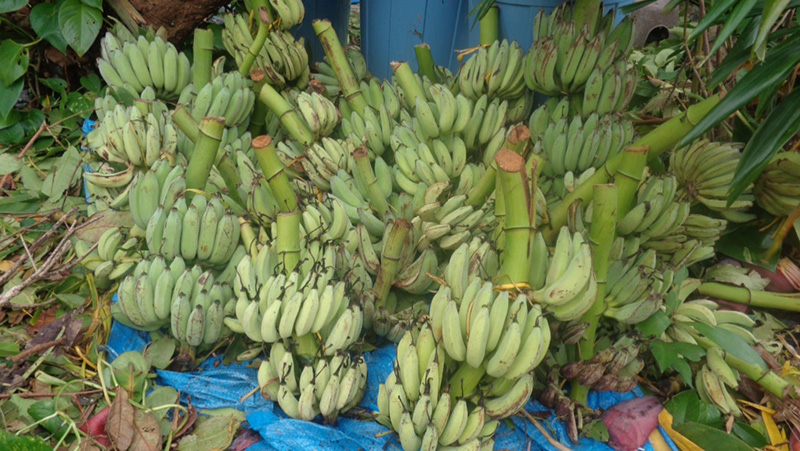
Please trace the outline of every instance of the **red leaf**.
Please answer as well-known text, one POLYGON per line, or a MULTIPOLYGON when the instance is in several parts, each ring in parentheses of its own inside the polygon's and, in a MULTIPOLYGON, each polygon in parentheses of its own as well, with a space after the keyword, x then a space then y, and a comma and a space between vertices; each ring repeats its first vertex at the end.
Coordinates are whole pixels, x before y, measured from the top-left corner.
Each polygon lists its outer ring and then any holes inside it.
POLYGON ((605 411, 601 418, 609 433, 608 445, 618 451, 633 451, 643 446, 651 433, 658 425, 658 416, 663 408, 659 400, 654 397, 642 397, 623 402, 612 407, 605 411))

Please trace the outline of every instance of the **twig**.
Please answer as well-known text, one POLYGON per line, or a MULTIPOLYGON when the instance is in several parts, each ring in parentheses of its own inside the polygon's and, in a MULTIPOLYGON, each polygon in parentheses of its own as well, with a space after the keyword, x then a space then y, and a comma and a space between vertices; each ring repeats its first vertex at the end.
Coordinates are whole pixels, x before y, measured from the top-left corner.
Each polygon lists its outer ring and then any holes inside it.
POLYGON ((34 346, 28 349, 21 351, 20 353, 13 356, 9 357, 9 360, 14 363, 24 360, 33 355, 42 351, 59 345, 63 343, 66 339, 66 337, 61 337, 61 338, 34 346))
POLYGON ((39 308, 47 306, 57 301, 57 298, 53 297, 45 301, 37 303, 29 304, 10 304, 5 307, 14 310, 23 310, 28 309, 39 308))
POLYGON ((36 264, 34 259, 30 252, 29 248, 25 242, 24 237, 20 236, 20 240, 27 255, 31 263, 32 269, 37 270, 36 264))
POLYGON ((544 437, 550 444, 552 446, 560 451, 572 451, 571 449, 553 438, 541 425, 536 418, 535 418, 523 409, 520 413, 525 416, 540 432, 544 437))
POLYGON ((32 146, 39 136, 45 129, 47 127, 46 120, 43 120, 38 129, 30 139, 25 146, 17 156, 17 159, 22 159, 26 153, 32 146))

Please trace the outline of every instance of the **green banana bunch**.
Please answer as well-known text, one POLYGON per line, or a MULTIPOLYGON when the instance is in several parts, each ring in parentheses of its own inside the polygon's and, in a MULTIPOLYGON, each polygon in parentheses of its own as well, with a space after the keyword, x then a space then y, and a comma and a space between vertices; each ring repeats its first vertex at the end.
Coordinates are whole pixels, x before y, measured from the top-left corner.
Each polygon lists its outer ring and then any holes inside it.
POLYGON ((443 381, 445 375, 445 352, 435 340, 429 324, 425 322, 419 332, 407 331, 397 345, 397 355, 394 370, 379 388, 377 421, 397 432, 403 450, 432 450, 453 447, 460 449, 479 449, 493 444, 493 435, 500 421, 491 418, 485 405, 471 403, 466 399, 452 398, 443 381))
MULTIPOLYGON (((155 162, 147 172, 140 172, 136 174, 130 184, 130 200, 129 204, 132 217, 136 226, 145 231, 151 218, 160 205, 167 213, 182 196, 186 188, 186 184, 184 176, 185 166, 180 164, 173 166, 165 159, 161 158, 155 162)), ((214 194, 219 192, 224 183, 210 176, 204 191, 210 194, 214 194)))
POLYGON ((580 93, 590 78, 592 72, 596 67, 604 71, 612 65, 616 59, 625 59, 632 43, 633 23, 628 17, 615 26, 616 20, 614 11, 606 15, 598 14, 598 19, 596 23, 585 24, 582 29, 578 29, 571 16, 571 5, 565 5, 558 8, 548 16, 542 9, 534 19, 534 42, 526 58, 524 73, 524 80, 529 89, 549 95, 558 95, 562 93, 580 93))
MULTIPOLYGON (((394 152, 395 163, 393 172, 396 184, 403 191, 412 196, 416 195, 421 186, 428 190, 435 186, 446 185, 447 190, 452 189, 458 195, 467 194, 478 183, 485 171, 484 166, 467 162, 468 153, 467 146, 459 136, 447 136, 432 140, 429 144, 425 142, 411 143, 397 143, 394 152)), ((432 188, 437 191, 442 188, 432 188)))
POLYGON ((224 117, 226 128, 241 128, 239 135, 243 134, 249 124, 249 117, 254 105, 256 94, 252 89, 253 82, 246 79, 237 72, 229 72, 216 77, 204 86, 196 87, 190 83, 181 93, 177 103, 189 106, 191 115, 198 123, 203 117, 224 117))
POLYGON ((202 345, 213 346, 223 337, 227 336, 230 332, 224 323, 225 316, 230 313, 233 307, 231 287, 227 284, 215 281, 213 275, 209 270, 200 274, 201 270, 196 264, 192 269, 188 269, 174 281, 172 297, 164 300, 171 301, 169 308, 169 321, 171 334, 183 345, 197 347, 202 345))
POLYGON ((329 356, 345 349, 359 338, 363 322, 363 315, 359 306, 351 302, 345 292, 345 282, 333 280, 336 274, 335 268, 344 268, 343 264, 337 265, 337 249, 332 245, 321 245, 319 241, 311 241, 306 244, 307 253, 304 257, 309 260, 314 259, 307 267, 288 274, 276 271, 279 266, 277 249, 269 245, 263 246, 255 258, 243 258, 237 266, 237 277, 234 281, 234 293, 238 296, 233 317, 225 319, 231 330, 246 334, 252 341, 272 343, 289 338, 319 340, 323 354, 329 356))
MULTIPOLYGON (((133 272, 127 276, 121 281, 116 294, 117 302, 112 305, 112 313, 117 321, 134 328, 141 330, 155 330, 167 324, 170 318, 171 305, 180 287, 175 283, 183 273, 187 273, 184 279, 193 281, 191 274, 193 269, 196 273, 194 277, 198 277, 202 271, 199 267, 187 269, 185 262, 181 258, 176 258, 168 265, 163 257, 151 255, 137 263, 133 272)), ((183 283, 183 290, 191 294, 192 286, 183 283)))
MULTIPOLYGON (((352 153, 356 147, 350 140, 339 140, 325 137, 320 141, 314 143, 307 148, 301 161, 305 176, 319 189, 328 192, 332 191, 330 180, 340 171, 350 174, 355 168, 355 163, 352 157, 352 153)), ((382 176, 386 176, 387 171, 382 170, 382 176)), ((288 147, 279 146, 279 150, 283 150, 288 147)), ((385 165, 385 161, 382 165, 376 162, 376 167, 385 165)), ((300 157, 301 154, 296 154, 295 158, 300 157)))
POLYGON ((734 144, 710 142, 706 140, 699 140, 691 145, 675 151, 670 155, 670 168, 675 175, 679 185, 679 194, 695 204, 701 204, 713 211, 717 212, 725 219, 735 222, 746 222, 756 217, 746 212, 752 207, 754 198, 751 188, 746 189, 729 207, 727 203, 728 194, 735 171, 741 157, 740 146, 734 144))
POLYGON ((316 141, 323 137, 326 137, 332 134, 339 123, 341 118, 339 112, 333 102, 318 93, 299 92, 293 99, 297 109, 314 135, 316 141))
POLYGON ((143 35, 133 40, 121 40, 108 31, 101 41, 101 58, 97 58, 97 65, 101 76, 108 86, 117 92, 124 91, 136 99, 147 86, 153 88, 160 99, 174 100, 190 81, 191 75, 190 63, 185 53, 179 53, 173 44, 167 42, 157 35, 149 39, 143 35))
MULTIPOLYGON (((369 81, 365 80, 361 80, 359 85, 362 95, 366 101, 375 111, 385 107, 388 111, 391 118, 397 120, 399 119, 402 107, 400 99, 392 84, 385 80, 382 82, 375 78, 370 78, 369 81)), ((341 107, 349 110, 349 104, 345 101, 340 101, 341 107)), ((346 117, 350 117, 349 113, 346 117)))
POLYGON ((625 259, 614 260, 609 266, 607 280, 607 288, 605 300, 606 308, 604 315, 626 324, 636 324, 645 320, 662 307, 663 303, 663 298, 670 287, 674 273, 671 269, 659 269, 656 250, 649 249, 643 252, 625 259))
POLYGON ((445 200, 441 197, 449 191, 450 184, 446 182, 435 184, 427 188, 423 196, 423 205, 415 210, 415 217, 412 221, 415 235, 419 239, 416 243, 416 249, 423 250, 429 247, 434 243, 443 250, 454 250, 482 232, 490 231, 495 222, 495 218, 492 204, 485 204, 480 209, 466 204, 467 196, 463 194, 453 194, 445 200))
POLYGON ((258 383, 263 396, 278 403, 284 413, 293 418, 311 421, 321 413, 328 424, 335 423, 339 414, 349 411, 359 403, 365 392, 367 377, 367 366, 362 356, 343 353, 317 359, 314 363, 306 363, 302 368, 298 358, 279 341, 271 345, 269 357, 261 363, 258 372, 258 383))
MULTIPOLYGON (((338 97, 341 92, 341 88, 335 72, 332 66, 327 61, 327 57, 325 60, 316 64, 314 68, 315 72, 312 77, 316 82, 311 84, 316 86, 317 90, 330 99, 338 97)), ((367 76, 367 71, 366 62, 360 51, 354 47, 348 47, 345 51, 345 55, 356 80, 360 82, 364 80, 367 76)), ((375 103, 369 102, 374 107, 375 103)))
POLYGON ((640 347, 633 345, 626 345, 620 347, 612 346, 599 351, 588 361, 581 360, 568 363, 560 368, 561 375, 567 380, 575 380, 582 385, 589 387, 597 391, 616 391, 622 393, 632 390, 638 383, 636 376, 644 367, 644 360, 638 356, 640 347))
MULTIPOLYGON (((562 227, 551 257, 549 263, 543 286, 535 291, 531 295, 533 301, 542 304, 544 310, 553 314, 554 318, 560 321, 569 321, 582 317, 594 303, 597 296, 597 283, 592 264, 592 251, 589 242, 585 241, 583 235, 579 232, 571 234, 567 227, 562 227)), ((537 273, 541 274, 543 269, 547 260, 547 248, 534 245, 533 261, 543 263, 531 265, 540 268, 537 273)), ((536 286, 541 284, 541 275, 534 280, 536 286)))
POLYGON ((241 182, 238 188, 239 196, 244 202, 244 206, 251 220, 253 220, 259 225, 267 227, 274 222, 276 217, 280 210, 280 207, 269 185, 260 170, 242 150, 237 150, 231 154, 235 155, 237 169, 241 182))
MULTIPOLYGON (((609 159, 615 156, 633 141, 634 133, 632 122, 626 120, 622 120, 610 115, 600 116, 591 113, 584 121, 578 114, 571 119, 563 117, 554 122, 549 122, 544 130, 537 124, 538 139, 534 140, 533 152, 547 159, 547 163, 543 169, 543 175, 550 177, 561 177, 567 172, 579 174, 591 168, 599 168, 609 159)), ((543 116, 547 114, 547 107, 543 106, 531 116, 543 116), (537 113, 540 109, 544 113, 537 113)), ((542 122, 536 117, 537 122, 542 122)))
POLYGON ((689 214, 684 223, 671 234, 658 239, 650 239, 641 245, 659 251, 659 258, 679 266, 689 266, 696 262, 715 257, 714 245, 727 227, 727 221, 698 214, 689 214))
POLYGON ((725 415, 731 414, 737 417, 741 416, 742 412, 737 403, 735 398, 729 393, 729 387, 734 390, 739 386, 733 369, 729 367, 722 356, 724 352, 719 348, 712 348, 707 351, 706 361, 699 370, 695 373, 695 385, 698 396, 704 402, 715 406, 725 415), (711 368, 713 360, 718 365, 723 365, 722 369, 716 366, 716 370, 711 368))
POLYGON ((302 23, 305 15, 305 8, 302 0, 269 0, 269 4, 273 10, 277 13, 278 19, 280 19, 280 30, 288 30, 293 27, 302 23))
POLYGON ((584 87, 584 92, 573 99, 573 109, 584 117, 594 113, 601 115, 626 112, 635 92, 638 76, 637 67, 629 67, 625 59, 620 59, 612 66, 606 69, 595 68, 591 73, 584 87))
MULTIPOLYGON (((381 219, 373 213, 372 208, 369 201, 370 197, 368 189, 362 182, 360 177, 354 177, 340 168, 336 175, 332 176, 329 180, 330 191, 333 197, 341 201, 348 216, 354 225, 360 222, 366 225, 370 234, 378 240, 383 234, 386 226, 381 219)), ((374 165, 374 173, 381 196, 388 200, 392 194, 392 183, 393 179, 391 170, 381 157, 376 157, 374 165)), ((381 215, 387 212, 377 212, 381 215)))
POLYGON ((689 202, 678 200, 677 191, 677 179, 673 176, 666 176, 662 177, 650 177, 640 186, 635 204, 627 214, 617 222, 617 235, 625 237, 635 235, 643 246, 649 247, 659 251, 669 252, 674 250, 660 244, 673 242, 679 246, 678 240, 669 240, 660 238, 668 237, 680 229, 689 216, 689 202))
POLYGON ((758 205, 771 214, 777 216, 787 216, 797 207, 800 190, 800 156, 795 152, 783 152, 777 154, 766 167, 755 182, 753 194, 758 205))
POLYGON ((179 197, 171 208, 159 205, 148 222, 146 228, 146 242, 151 253, 159 254, 169 261, 179 256, 188 261, 202 262, 216 266, 227 265, 234 254, 239 243, 240 227, 237 217, 224 206, 219 195, 212 195, 209 200, 203 195, 196 193, 188 204, 185 197, 179 197))
POLYGON ((91 246, 88 242, 78 239, 74 241, 75 254, 82 259, 81 264, 88 270, 94 272, 95 282, 100 286, 108 286, 111 282, 125 277, 142 257, 139 247, 139 240, 135 237, 126 238, 119 228, 110 228, 103 233, 99 239, 97 248, 89 252, 91 246))
POLYGON ((363 117, 356 112, 352 112, 347 116, 343 117, 341 127, 341 135, 355 147, 366 145, 371 157, 382 155, 390 146, 392 134, 396 123, 392 118, 387 107, 382 104, 376 108, 369 107, 364 110, 363 117))
MULTIPOLYGON (((281 87, 291 82, 301 88, 306 86, 310 77, 310 69, 308 65, 308 58, 303 39, 296 42, 289 31, 271 30, 260 52, 256 57, 254 66, 264 71, 270 84, 277 87, 281 87)), ((254 39, 253 34, 248 23, 247 15, 241 14, 225 14, 224 19, 224 27, 222 31, 222 38, 223 44, 228 53, 233 56, 237 66, 240 66, 247 55, 254 39)))
POLYGON ((105 116, 100 122, 99 126, 87 135, 87 143, 97 155, 108 162, 130 164, 138 167, 149 168, 163 154, 174 161, 178 142, 178 133, 176 127, 166 115, 160 112, 143 114, 140 109, 134 106, 126 107, 118 103, 112 112, 107 111, 105 116))
POLYGON ((130 171, 127 169, 119 172, 109 173, 100 172, 103 171, 114 171, 107 163, 88 162, 83 175, 94 174, 85 177, 86 181, 84 188, 90 203, 87 208, 88 214, 92 215, 98 212, 109 210, 122 210, 131 203, 129 199, 131 184, 122 184, 136 169, 130 171), (123 185, 119 187, 107 187, 105 186, 123 185))
POLYGON ((524 79, 525 67, 525 54, 521 47, 514 41, 510 43, 505 38, 502 42, 496 41, 487 47, 480 47, 467 61, 458 73, 458 85, 462 93, 469 98, 476 99, 485 93, 491 98, 515 99, 524 96, 526 88, 524 79))
POLYGON ((693 323, 701 323, 716 328, 722 329, 735 335, 751 346, 759 342, 752 332, 756 322, 746 314, 741 312, 730 310, 720 310, 716 302, 706 299, 697 299, 690 301, 685 301, 673 311, 671 318, 672 323, 668 329, 663 333, 661 338, 666 341, 676 341, 697 344, 695 337, 697 333, 692 326, 693 323))

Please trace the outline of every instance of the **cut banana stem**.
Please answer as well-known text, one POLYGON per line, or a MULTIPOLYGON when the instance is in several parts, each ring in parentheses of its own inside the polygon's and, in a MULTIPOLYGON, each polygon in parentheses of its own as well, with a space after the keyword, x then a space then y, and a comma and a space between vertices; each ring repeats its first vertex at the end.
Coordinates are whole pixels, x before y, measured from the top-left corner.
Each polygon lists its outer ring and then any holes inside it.
POLYGON ((485 14, 479 21, 479 41, 481 45, 490 45, 499 39, 499 7, 496 5, 492 5, 485 14))
POLYGON ((364 112, 368 105, 360 89, 347 57, 333 28, 329 20, 315 20, 312 25, 318 37, 327 57, 328 61, 333 68, 342 90, 345 99, 353 111, 357 112, 360 116, 364 117, 364 112))
POLYGON ((376 308, 382 308, 397 277, 400 267, 400 262, 407 237, 412 227, 411 223, 404 219, 400 218, 390 225, 391 228, 384 243, 381 258, 381 263, 378 275, 373 290, 376 296, 376 308))
POLYGON ((190 141, 195 142, 197 141, 199 133, 199 125, 191 115, 191 113, 185 105, 178 105, 172 114, 173 121, 178 127, 187 137, 190 141))
POLYGON ((536 186, 531 187, 525 171, 525 159, 513 150, 501 149, 495 158, 498 168, 498 178, 499 186, 502 191, 505 204, 505 219, 504 223, 505 245, 501 270, 495 282, 501 287, 508 286, 507 290, 520 285, 527 285, 529 281, 531 258, 528 252, 534 218, 530 215, 530 201, 534 196, 536 186))
MULTIPOLYGON (((239 72, 243 77, 247 77, 250 73, 251 68, 262 49, 266 41, 269 31, 268 24, 271 22, 267 8, 262 6, 258 8, 258 30, 256 36, 248 50, 247 54, 239 67, 239 72)), ((195 86, 202 86, 204 85, 195 83, 195 86)))
POLYGON ((280 120, 281 123, 295 140, 305 145, 310 145, 314 140, 313 134, 306 123, 298 113, 280 93, 268 84, 264 84, 259 92, 259 100, 265 104, 280 120))
POLYGON ((276 221, 277 231, 277 242, 278 258, 284 272, 288 274, 296 268, 300 260, 301 249, 300 248, 300 227, 302 216, 299 211, 287 212, 278 213, 276 221))
POLYGON ((259 166, 279 204, 281 211, 285 213, 293 212, 297 210, 297 198, 287 175, 283 164, 280 159, 270 136, 262 135, 253 139, 251 144, 254 150, 259 166))
POLYGON ((800 295, 796 294, 786 294, 755 290, 718 283, 704 283, 698 288, 698 292, 703 295, 735 303, 762 308, 777 309, 785 311, 800 312, 800 295))
POLYGON ((201 190, 205 187, 219 147, 224 127, 224 118, 214 117, 206 117, 201 120, 199 127, 199 133, 192 156, 187 167, 185 176, 187 189, 201 190))
POLYGON ((413 109, 418 98, 422 101, 427 101, 427 98, 424 93, 423 88, 417 81, 417 78, 407 62, 392 62, 391 65, 397 81, 405 94, 405 101, 408 106, 413 109))
POLYGON ((617 214, 617 220, 623 218, 630 210, 636 202, 636 194, 642 179, 643 173, 646 163, 649 147, 644 146, 642 147, 628 147, 623 151, 624 158, 621 163, 614 178, 615 183, 618 189, 617 214))
POLYGON ((361 146, 353 152, 353 156, 355 163, 355 171, 354 176, 367 190, 367 194, 372 208, 382 219, 388 210, 388 202, 381 189, 376 178, 367 150, 365 146, 361 146))
POLYGON ((211 81, 212 56, 214 35, 212 30, 197 28, 194 33, 193 50, 192 79, 193 86, 198 87, 204 86, 211 81))
POLYGON ((414 46, 419 74, 426 77, 434 83, 439 83, 440 81, 435 70, 435 65, 429 44, 424 43, 414 46))

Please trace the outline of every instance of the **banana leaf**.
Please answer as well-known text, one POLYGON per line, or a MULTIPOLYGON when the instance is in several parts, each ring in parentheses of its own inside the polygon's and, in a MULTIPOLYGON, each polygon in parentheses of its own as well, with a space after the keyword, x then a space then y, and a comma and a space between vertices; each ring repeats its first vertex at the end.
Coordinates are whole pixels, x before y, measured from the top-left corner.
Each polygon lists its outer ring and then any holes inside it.
POLYGON ((761 24, 759 34, 754 47, 754 53, 759 60, 763 60, 765 58, 767 38, 771 29, 784 12, 789 4, 789 0, 766 0, 763 10, 761 24))
POLYGON ((728 200, 729 205, 738 197, 745 188, 757 178, 773 157, 783 146, 800 128, 800 89, 795 89, 785 98, 775 108, 756 131, 745 148, 734 175, 728 200))
POLYGON ((734 8, 725 23, 715 39, 714 44, 709 54, 709 57, 714 54, 737 29, 747 17, 750 12, 752 11, 758 0, 739 0, 734 8))
POLYGON ((704 117, 678 144, 678 148, 688 145, 710 129, 726 119, 740 108, 746 105, 765 90, 771 87, 776 83, 786 78, 800 60, 800 35, 795 35, 775 47, 764 62, 758 65, 741 79, 709 114, 704 117))
POLYGON ((738 0, 722 0, 718 2, 714 2, 710 9, 706 13, 706 14, 698 23, 688 38, 689 42, 693 40, 714 24, 734 5, 735 5, 738 0))

